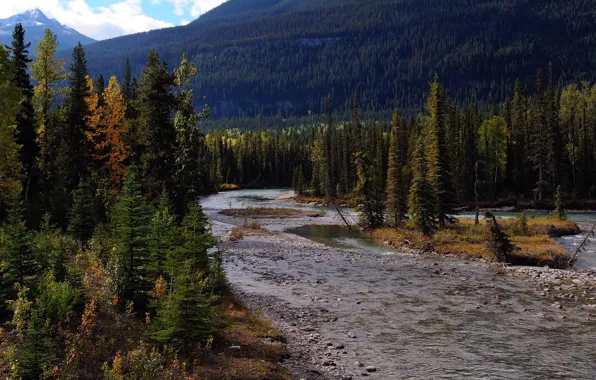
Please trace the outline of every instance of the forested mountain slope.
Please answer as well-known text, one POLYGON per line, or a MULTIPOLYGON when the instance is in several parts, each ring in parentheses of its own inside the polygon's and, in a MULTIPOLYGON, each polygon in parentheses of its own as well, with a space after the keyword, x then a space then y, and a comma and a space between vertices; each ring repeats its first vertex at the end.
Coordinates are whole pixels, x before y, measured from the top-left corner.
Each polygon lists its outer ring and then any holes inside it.
POLYGON ((353 94, 358 92, 363 109, 374 110, 400 108, 418 110, 423 104, 428 83, 437 71, 455 99, 464 99, 474 92, 484 101, 501 100, 511 92, 516 77, 531 87, 537 70, 552 61, 556 76, 564 82, 593 79, 596 72, 596 8, 593 1, 579 0, 319 0, 230 0, 188 25, 122 37, 90 45, 87 49, 91 73, 123 73, 125 58, 130 57, 135 72, 139 73, 149 49, 154 48, 173 66, 185 51, 200 68, 199 76, 194 82, 196 103, 208 102, 217 117, 237 115, 297 115, 322 111, 322 101, 327 93, 333 92, 337 108, 348 108, 353 94))

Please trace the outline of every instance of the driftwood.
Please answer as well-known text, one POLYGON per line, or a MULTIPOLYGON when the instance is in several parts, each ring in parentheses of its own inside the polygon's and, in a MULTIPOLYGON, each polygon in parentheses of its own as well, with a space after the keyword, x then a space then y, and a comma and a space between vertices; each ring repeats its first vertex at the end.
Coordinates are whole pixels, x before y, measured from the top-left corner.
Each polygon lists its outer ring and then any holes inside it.
POLYGON ((590 231, 582 242, 577 249, 574 254, 569 260, 567 264, 568 267, 570 267, 573 261, 578 254, 586 248, 586 244, 590 241, 590 239, 594 237, 596 232, 596 224, 595 222, 590 231))

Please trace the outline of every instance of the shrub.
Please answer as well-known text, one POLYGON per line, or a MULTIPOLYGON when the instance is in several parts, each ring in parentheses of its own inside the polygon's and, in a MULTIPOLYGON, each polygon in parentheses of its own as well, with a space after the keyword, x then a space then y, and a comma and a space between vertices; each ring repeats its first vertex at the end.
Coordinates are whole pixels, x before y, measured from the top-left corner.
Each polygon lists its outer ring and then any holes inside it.
POLYGON ((525 236, 529 234, 529 229, 527 217, 525 211, 522 211, 520 215, 517 217, 512 229, 513 236, 514 235, 521 236, 525 236))

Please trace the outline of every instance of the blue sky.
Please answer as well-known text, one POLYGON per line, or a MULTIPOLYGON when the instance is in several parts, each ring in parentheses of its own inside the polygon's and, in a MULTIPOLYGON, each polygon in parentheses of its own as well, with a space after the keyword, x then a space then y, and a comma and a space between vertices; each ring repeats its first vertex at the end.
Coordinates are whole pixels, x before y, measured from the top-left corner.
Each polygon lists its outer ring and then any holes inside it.
POLYGON ((143 31, 186 24, 197 18, 202 14, 219 5, 226 0, 0 0, 0 19, 35 8, 39 9, 49 17, 54 18, 60 22, 71 27, 88 36, 100 40, 143 31))

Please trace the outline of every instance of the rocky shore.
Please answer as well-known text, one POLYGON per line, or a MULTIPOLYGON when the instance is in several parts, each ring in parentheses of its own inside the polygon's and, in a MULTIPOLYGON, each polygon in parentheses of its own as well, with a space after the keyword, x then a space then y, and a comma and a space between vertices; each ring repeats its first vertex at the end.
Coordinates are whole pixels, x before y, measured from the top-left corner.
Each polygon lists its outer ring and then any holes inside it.
MULTIPOLYGON (((594 338, 596 334, 596 277, 593 272, 509 267, 429 254, 422 255, 403 252, 382 254, 328 247, 286 232, 287 228, 308 224, 339 224, 331 214, 313 220, 306 217, 279 220, 259 219, 261 227, 278 233, 268 236, 250 236, 236 242, 229 241, 226 237, 232 226, 245 222, 240 218, 222 215, 207 207, 206 211, 213 221, 214 232, 222 238, 226 273, 237 297, 254 311, 259 311, 282 330, 287 339, 290 356, 285 363, 297 379, 345 379, 368 378, 387 379, 448 377, 461 378, 497 377, 502 378, 589 378, 596 374, 594 338)), ((276 200, 289 208, 288 200, 276 200)))

